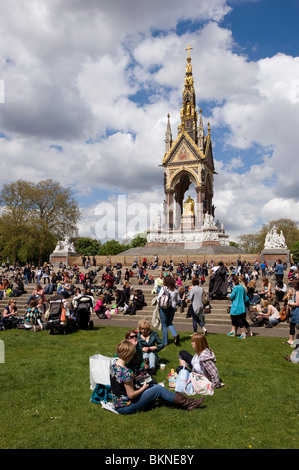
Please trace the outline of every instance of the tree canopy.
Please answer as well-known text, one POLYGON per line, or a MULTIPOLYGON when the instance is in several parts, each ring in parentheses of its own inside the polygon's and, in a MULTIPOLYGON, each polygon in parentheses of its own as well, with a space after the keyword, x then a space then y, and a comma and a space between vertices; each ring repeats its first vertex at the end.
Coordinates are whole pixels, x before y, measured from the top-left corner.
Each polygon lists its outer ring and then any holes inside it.
POLYGON ((30 260, 39 264, 48 259, 50 253, 54 250, 57 240, 63 238, 66 234, 70 236, 76 231, 78 222, 80 218, 80 211, 70 189, 62 187, 58 182, 49 179, 35 183, 21 180, 8 184, 4 184, 0 196, 0 205, 2 209, 2 214, 0 218, 0 254, 2 258, 8 257, 13 261, 25 262, 30 260))

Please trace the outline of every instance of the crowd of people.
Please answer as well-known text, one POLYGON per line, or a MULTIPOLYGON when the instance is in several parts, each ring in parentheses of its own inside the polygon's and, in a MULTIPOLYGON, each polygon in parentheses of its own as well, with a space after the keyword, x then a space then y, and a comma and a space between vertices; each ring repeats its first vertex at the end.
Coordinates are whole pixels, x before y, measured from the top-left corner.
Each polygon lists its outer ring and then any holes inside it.
MULTIPOLYGON (((289 323, 289 338, 285 343, 293 346, 295 342, 295 330, 299 323, 299 275, 298 266, 292 265, 285 280, 286 266, 279 260, 269 269, 266 263, 247 263, 240 260, 233 264, 206 262, 201 264, 180 262, 176 267, 172 261, 159 263, 157 256, 153 261, 142 260, 142 265, 136 259, 130 268, 125 268, 119 263, 112 265, 107 258, 106 266, 96 266, 95 260, 82 260, 83 266, 61 266, 56 270, 46 262, 41 268, 29 264, 9 266, 4 264, 0 273, 0 299, 6 298, 7 302, 0 318, 0 329, 21 328, 25 330, 42 331, 47 325, 47 314, 51 299, 60 299, 65 318, 61 323, 74 322, 78 316, 78 306, 83 298, 91 299, 88 317, 90 321, 92 311, 101 319, 111 318, 112 311, 133 316, 146 305, 141 284, 152 284, 151 294, 156 303, 161 329, 162 339, 147 318, 139 321, 137 330, 129 330, 124 339, 117 345, 116 352, 117 357, 111 366, 111 390, 114 407, 121 414, 131 414, 147 408, 158 398, 164 403, 183 408, 190 411, 202 406, 204 398, 194 399, 177 392, 172 392, 156 382, 155 375, 160 363, 160 352, 169 345, 168 333, 172 335, 174 345, 180 346, 180 337, 173 323, 177 309, 182 313, 186 310, 186 317, 191 318, 193 331, 190 344, 195 354, 179 349, 177 375, 183 368, 205 376, 216 390, 223 386, 216 365, 215 354, 208 345, 205 324, 205 314, 213 298, 230 300, 231 330, 226 335, 242 339, 253 335, 252 327, 263 326, 271 328, 283 320, 289 323), (17 303, 21 297, 26 310, 23 316, 19 315, 17 303), (28 289, 29 284, 34 285, 34 289, 28 289), (203 332, 196 332, 199 326, 203 332), (238 337, 238 328, 241 333, 238 337)), ((298 362, 296 354, 284 356, 287 361, 298 362)))
POLYGON ((192 319, 193 332, 196 333, 199 326, 204 334, 208 333, 205 324, 205 314, 212 299, 227 299, 231 301, 230 311, 232 326, 229 336, 237 336, 239 327, 241 331, 240 340, 252 335, 251 327, 263 326, 270 328, 285 320, 290 326, 290 336, 287 343, 293 344, 296 326, 299 322, 295 317, 298 273, 298 267, 293 263, 288 273, 288 282, 284 281, 285 265, 278 259, 270 269, 265 262, 249 263, 238 258, 236 262, 229 264, 209 262, 205 261, 201 264, 180 261, 176 267, 172 261, 159 263, 158 254, 149 262, 144 256, 140 264, 137 256, 131 266, 124 269, 120 261, 112 265, 107 257, 106 266, 96 266, 96 259, 82 258, 82 265, 62 266, 56 270, 46 262, 41 268, 28 264, 24 266, 3 264, 0 276, 0 299, 7 297, 7 304, 2 312, 1 329, 27 326, 38 331, 44 327, 43 316, 47 310, 49 296, 54 294, 62 297, 65 302, 67 315, 71 318, 76 314, 73 300, 83 295, 92 298, 92 309, 100 319, 111 318, 111 313, 122 313, 126 315, 133 315, 147 305, 140 285, 149 283, 153 285, 152 294, 156 297, 164 347, 168 345, 168 330, 172 336, 175 344, 179 344, 180 338, 173 324, 174 316, 178 308, 181 314, 186 308, 186 317, 192 319), (17 306, 17 299, 26 297, 24 318, 20 318, 17 306), (35 287, 30 294, 26 290, 26 286, 34 283, 35 287), (257 281, 261 277, 261 288, 257 289, 257 281), (208 294, 209 301, 204 297, 208 294))

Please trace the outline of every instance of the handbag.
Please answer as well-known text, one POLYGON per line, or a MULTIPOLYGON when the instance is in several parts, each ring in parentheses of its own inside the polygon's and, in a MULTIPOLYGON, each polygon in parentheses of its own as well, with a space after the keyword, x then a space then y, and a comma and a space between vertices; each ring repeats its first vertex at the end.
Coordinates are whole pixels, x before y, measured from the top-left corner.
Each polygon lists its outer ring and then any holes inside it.
POLYGON ((105 386, 111 385, 110 376, 110 370, 111 364, 114 358, 107 357, 100 354, 97 354, 89 357, 90 379, 90 389, 93 390, 97 384, 107 385, 105 386))
POLYGON ((176 392, 185 393, 188 395, 194 395, 195 393, 193 386, 190 380, 190 374, 189 370, 185 368, 185 365, 179 372, 178 376, 176 380, 175 389, 176 392))
POLYGON ((204 375, 195 373, 196 372, 191 372, 190 376, 190 380, 192 384, 195 393, 193 394, 208 395, 213 395, 214 393, 214 389, 213 385, 204 375))

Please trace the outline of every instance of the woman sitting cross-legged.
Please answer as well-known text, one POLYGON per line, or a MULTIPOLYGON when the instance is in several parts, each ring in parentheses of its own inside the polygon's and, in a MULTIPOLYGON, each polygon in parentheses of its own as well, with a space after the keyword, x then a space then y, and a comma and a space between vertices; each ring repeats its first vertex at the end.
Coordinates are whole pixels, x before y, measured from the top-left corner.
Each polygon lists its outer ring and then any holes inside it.
POLYGON ((191 347, 195 350, 196 354, 194 356, 188 352, 184 350, 180 351, 179 358, 180 366, 177 367, 176 372, 178 373, 184 367, 189 368, 193 372, 204 375, 212 384, 214 388, 219 388, 224 386, 219 377, 219 373, 215 364, 216 360, 214 352, 209 348, 207 340, 205 335, 200 333, 194 333, 191 338, 191 347))
POLYGON ((124 340, 117 345, 117 355, 118 359, 112 363, 110 371, 111 383, 111 390, 112 398, 116 411, 120 414, 131 414, 145 409, 154 403, 157 398, 171 405, 175 405, 186 410, 190 411, 201 406, 204 400, 204 397, 198 400, 193 398, 186 397, 178 392, 174 393, 159 385, 151 385, 147 380, 137 391, 134 386, 134 375, 132 371, 126 367, 126 363, 130 361, 131 357, 135 354, 136 348, 130 341, 124 340))
POLYGON ((139 347, 141 348, 144 361, 148 360, 149 364, 149 372, 151 375, 155 374, 156 370, 159 360, 157 353, 164 348, 164 344, 157 332, 151 329, 151 325, 149 321, 145 319, 139 322, 138 325, 139 332, 137 338, 139 347))

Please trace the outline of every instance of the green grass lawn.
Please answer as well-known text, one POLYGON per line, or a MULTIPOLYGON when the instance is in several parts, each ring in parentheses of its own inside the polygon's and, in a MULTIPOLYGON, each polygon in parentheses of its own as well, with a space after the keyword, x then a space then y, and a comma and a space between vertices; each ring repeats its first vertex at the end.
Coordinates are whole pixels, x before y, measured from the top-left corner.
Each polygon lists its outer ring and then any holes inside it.
MULTIPOLYGON (((298 400, 299 378, 299 365, 285 361, 284 356, 294 350, 283 343, 283 339, 256 336, 243 341, 220 334, 211 334, 207 336, 210 347, 214 350, 220 375, 226 386, 215 391, 215 395, 207 397, 202 408, 190 412, 158 403, 148 411, 128 416, 121 416, 102 409, 101 405, 90 402, 91 394, 89 379, 89 356, 99 353, 114 356, 116 344, 125 337, 126 327, 97 327, 92 331, 79 331, 75 334, 50 336, 47 331, 35 333, 21 330, 9 330, 0 333, 0 337, 5 347, 5 362, 0 364, 1 417, 0 438, 0 448, 5 449, 178 449, 182 450, 203 449, 297 449, 299 442, 298 425, 299 411, 298 400)), ((161 360, 166 363, 166 370, 157 372, 156 380, 167 382, 167 376, 170 370, 178 365, 178 353, 181 348, 192 352, 189 333, 181 333, 181 346, 175 346, 171 339, 169 346, 160 352, 161 360)))

